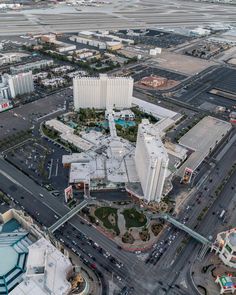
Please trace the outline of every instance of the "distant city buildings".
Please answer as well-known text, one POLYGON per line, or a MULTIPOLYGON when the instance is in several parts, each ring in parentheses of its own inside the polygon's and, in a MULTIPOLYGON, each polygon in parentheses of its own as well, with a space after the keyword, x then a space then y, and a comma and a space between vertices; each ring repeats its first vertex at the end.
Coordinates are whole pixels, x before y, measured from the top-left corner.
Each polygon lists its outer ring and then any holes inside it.
POLYGON ((41 41, 45 43, 53 44, 55 46, 55 50, 60 53, 62 53, 70 51, 76 50, 76 45, 71 44, 63 42, 57 40, 57 38, 56 34, 46 34, 48 35, 44 35, 40 36, 41 41))
POLYGON ((50 67, 54 64, 53 60, 40 60, 40 61, 29 63, 22 65, 10 68, 12 74, 17 74, 23 72, 32 71, 36 69, 46 69, 44 68, 50 67))
MULTIPOLYGON (((20 62, 21 60, 21 56, 16 54, 0 54, 0 65, 8 64, 16 62, 20 62)), ((1 49, 1 43, 0 45, 0 51, 1 49)))
POLYGON ((155 128, 151 125, 147 119, 145 118, 139 126, 135 154, 135 162, 137 171, 141 184, 143 192, 144 198, 147 202, 154 201, 159 202, 162 197, 162 193, 166 176, 167 176, 168 166, 169 158, 168 160, 168 155, 159 135, 155 128))
POLYGON ((94 47, 105 50, 106 49, 111 51, 115 51, 123 48, 123 45, 130 45, 134 44, 134 40, 126 38, 121 38, 115 35, 111 35, 108 31, 103 31, 99 33, 88 31, 82 31, 78 33, 78 36, 75 35, 70 37, 70 40, 78 43, 88 45, 94 47))
POLYGON ((100 76, 91 78, 87 77, 75 77, 73 81, 74 100, 74 104, 75 110, 82 108, 112 109, 115 108, 120 109, 127 108, 131 108, 133 89, 133 79, 129 77, 109 77, 105 74, 100 74, 100 76))

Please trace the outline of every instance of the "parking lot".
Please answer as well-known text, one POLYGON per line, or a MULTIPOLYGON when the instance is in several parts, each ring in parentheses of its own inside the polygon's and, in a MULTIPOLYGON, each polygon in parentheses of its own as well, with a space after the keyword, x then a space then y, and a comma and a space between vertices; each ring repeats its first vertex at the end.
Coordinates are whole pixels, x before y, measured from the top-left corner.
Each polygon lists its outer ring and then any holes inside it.
POLYGON ((64 190, 68 185, 68 175, 69 171, 63 168, 62 161, 62 155, 69 153, 66 150, 60 146, 48 141, 44 138, 42 138, 37 140, 31 139, 28 140, 21 145, 19 145, 9 150, 6 154, 8 161, 9 161, 41 185, 47 186, 49 190, 59 192, 55 195, 64 202, 64 190))
POLYGON ((21 106, 10 110, 0 114, 0 140, 5 138, 16 134, 20 131, 24 131, 34 127, 37 123, 48 118, 49 119, 51 115, 55 117, 58 113, 59 114, 64 111, 65 103, 72 100, 72 89, 68 88, 67 89, 30 103, 21 106))
POLYGON ((45 147, 33 140, 29 139, 22 145, 20 145, 10 150, 7 154, 7 159, 26 173, 30 175, 35 179, 42 179, 42 181, 45 181, 48 177, 48 171, 43 168, 45 168, 46 160, 48 154, 51 153, 50 149, 49 149, 45 147))
POLYGON ((233 107, 236 103, 235 99, 231 99, 211 93, 209 92, 213 89, 219 89, 226 93, 232 94, 236 94, 235 80, 236 74, 236 70, 230 69, 223 67, 216 69, 203 77, 203 78, 199 79, 197 83, 194 83, 186 87, 179 92, 176 96, 177 99, 206 110, 214 111, 217 106, 224 106, 229 109, 233 109, 233 107))
MULTIPOLYGON (((133 39, 137 44, 143 44, 147 45, 160 47, 165 48, 167 48, 178 45, 191 40, 195 38, 172 33, 155 30, 151 30, 151 28, 145 35, 135 36, 127 36, 126 34, 127 30, 121 30, 116 34, 119 36, 123 38, 133 39)), ((136 29, 138 30, 134 30, 135 33, 139 32, 140 34, 140 30, 136 29)))
POLYGON ((168 79, 169 80, 181 81, 188 77, 186 76, 181 74, 166 70, 155 67, 147 66, 145 65, 141 66, 141 65, 139 66, 131 67, 130 70, 134 71, 134 74, 132 74, 132 78, 133 77, 135 82, 140 80, 145 77, 147 77, 153 75, 160 76, 168 79))

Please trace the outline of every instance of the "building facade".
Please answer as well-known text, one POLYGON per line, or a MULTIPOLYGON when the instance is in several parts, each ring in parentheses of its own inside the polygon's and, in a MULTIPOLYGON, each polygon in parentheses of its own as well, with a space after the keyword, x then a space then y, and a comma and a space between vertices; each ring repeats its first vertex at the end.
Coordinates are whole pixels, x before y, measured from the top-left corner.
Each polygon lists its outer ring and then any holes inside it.
POLYGON ((89 78, 87 77, 75 77, 73 81, 74 100, 74 104, 75 110, 82 108, 86 108, 109 109, 116 108, 121 109, 126 108, 130 108, 131 106, 133 90, 133 79, 125 77, 109 77, 105 74, 101 74, 98 78, 96 77, 89 78))
POLYGON ((41 60, 34 62, 25 64, 23 65, 12 67, 10 69, 12 74, 19 74, 17 73, 32 71, 36 69, 42 69, 53 66, 54 63, 53 60, 41 60))
POLYGON ((219 257, 223 262, 226 265, 233 268, 236 268, 236 228, 233 228, 233 229, 219 233, 213 245, 212 246, 212 250, 215 250, 219 257))
POLYGON ((139 126, 135 154, 135 162, 137 173, 139 177, 141 184, 143 192, 144 198, 147 202, 153 201, 160 202, 164 185, 165 179, 167 175, 169 158, 165 148, 157 131, 149 122, 146 118, 145 118, 139 126))
POLYGON ((26 94, 28 93, 32 93, 34 90, 34 86, 32 72, 30 71, 31 72, 21 73, 13 76, 9 75, 5 75, 4 78, 9 87, 10 94, 11 98, 15 98, 18 95, 26 94))

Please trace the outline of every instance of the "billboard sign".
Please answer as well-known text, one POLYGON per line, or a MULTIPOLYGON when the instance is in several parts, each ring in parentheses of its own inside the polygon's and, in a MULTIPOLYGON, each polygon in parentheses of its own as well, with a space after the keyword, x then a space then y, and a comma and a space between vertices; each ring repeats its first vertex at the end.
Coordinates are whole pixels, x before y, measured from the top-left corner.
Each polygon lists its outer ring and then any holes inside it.
POLYGON ((183 178, 183 183, 190 183, 193 172, 193 170, 189 168, 186 167, 185 170, 183 178))
POLYGON ((11 105, 9 102, 3 102, 5 103, 0 103, 0 112, 6 110, 13 107, 11 105))
POLYGON ((71 200, 73 199, 73 189, 71 185, 65 189, 64 191, 65 199, 66 204, 67 203, 71 200))

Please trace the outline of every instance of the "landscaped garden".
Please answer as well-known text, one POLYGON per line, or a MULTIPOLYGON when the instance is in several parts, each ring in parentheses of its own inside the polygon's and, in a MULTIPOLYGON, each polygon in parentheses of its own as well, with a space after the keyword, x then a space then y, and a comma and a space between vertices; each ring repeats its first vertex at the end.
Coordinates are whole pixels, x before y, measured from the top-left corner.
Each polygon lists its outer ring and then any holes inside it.
POLYGON ((132 204, 124 202, 116 202, 113 207, 105 204, 100 207, 97 205, 92 205, 82 210, 83 216, 85 218, 91 223, 97 226, 102 228, 104 232, 111 236, 118 244, 126 244, 129 248, 132 244, 132 247, 141 247, 145 246, 148 242, 154 243, 156 240, 156 238, 163 229, 164 223, 161 221, 148 220, 148 219, 142 211, 137 208, 132 207, 132 204))
POLYGON ((141 227, 145 225, 147 221, 146 216, 142 213, 137 211, 136 209, 132 208, 130 209, 125 209, 123 212, 123 213, 125 220, 126 224, 126 228, 128 229, 132 227, 141 227))
POLYGON ((97 208, 94 213, 97 218, 102 222, 104 227, 110 230, 113 230, 118 236, 120 233, 117 223, 118 218, 117 214, 117 210, 116 208, 106 207, 99 207, 101 208, 97 208))

